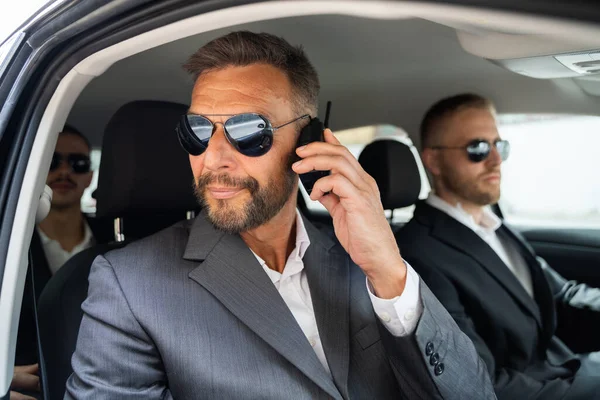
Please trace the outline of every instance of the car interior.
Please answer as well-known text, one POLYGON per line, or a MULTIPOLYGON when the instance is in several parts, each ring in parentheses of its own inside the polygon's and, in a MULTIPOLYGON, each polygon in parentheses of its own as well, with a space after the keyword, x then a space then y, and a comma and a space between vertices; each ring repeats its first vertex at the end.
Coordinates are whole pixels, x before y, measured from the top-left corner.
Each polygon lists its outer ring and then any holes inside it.
MULTIPOLYGON (((13 231, 14 253, 26 254, 34 223, 32 211, 36 209, 58 133, 66 121, 88 136, 94 150, 102 155, 95 169, 99 180, 94 190, 95 208, 89 214, 104 227, 97 245, 74 256, 51 279, 38 300, 39 329, 46 370, 45 399, 62 398, 82 314, 80 307, 87 293, 87 276, 94 257, 156 232, 180 220, 194 217, 200 210, 192 188, 192 176, 186 153, 179 145, 174 129, 179 117, 187 111, 194 80, 181 68, 187 57, 210 40, 236 29, 276 34, 303 46, 317 69, 321 82, 320 113, 324 112, 326 101, 333 101, 330 126, 343 143, 353 148, 365 170, 377 180, 393 231, 398 231, 410 217, 411 206, 430 189, 418 154, 420 121, 428 107, 439 99, 458 93, 473 92, 492 99, 500 115, 560 115, 600 117, 600 26, 513 13, 457 6, 376 2, 371 3, 343 2, 312 2, 312 7, 280 2, 250 4, 223 9, 177 21, 93 53, 65 74, 39 125, 18 207, 28 215, 20 231, 13 231)), ((600 287, 600 222, 595 226, 536 225, 530 222, 516 225, 541 257, 566 277, 600 287)), ((586 351, 598 340, 587 336, 576 318, 559 325, 558 335, 576 351, 586 351)), ((332 223, 326 212, 302 193, 297 207, 315 224, 326 227, 332 223)), ((569 132, 564 132, 562 152, 577 154, 582 143, 569 142, 569 132)), ((552 163, 557 154, 545 154, 534 167, 543 169, 543 163, 552 163)), ((22 281, 15 271, 14 288, 22 281)), ((502 201, 496 211, 503 215, 502 201)), ((523 180, 530 171, 522 170, 523 180)))

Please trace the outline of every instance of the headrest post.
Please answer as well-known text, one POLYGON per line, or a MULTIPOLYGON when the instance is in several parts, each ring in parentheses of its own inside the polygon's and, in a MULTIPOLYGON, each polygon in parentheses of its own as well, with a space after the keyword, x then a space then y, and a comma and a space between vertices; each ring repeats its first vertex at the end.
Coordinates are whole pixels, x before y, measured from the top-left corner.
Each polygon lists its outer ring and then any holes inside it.
POLYGON ((123 219, 121 218, 115 218, 114 221, 114 235, 115 241, 120 243, 125 241, 125 237, 123 231, 123 219))
POLYGON ((195 212, 193 211, 187 211, 186 215, 186 219, 189 220, 194 219, 195 217, 195 212))

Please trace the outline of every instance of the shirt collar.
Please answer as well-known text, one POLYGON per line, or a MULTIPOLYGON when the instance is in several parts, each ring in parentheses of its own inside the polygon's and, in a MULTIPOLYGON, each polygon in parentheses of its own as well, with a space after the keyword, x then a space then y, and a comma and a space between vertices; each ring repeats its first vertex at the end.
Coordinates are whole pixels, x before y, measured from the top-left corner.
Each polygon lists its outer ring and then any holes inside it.
POLYGON ((44 245, 52 241, 43 231, 39 226, 36 228, 41 240, 42 244, 44 244, 44 245))
POLYGON ((296 209, 296 246, 292 253, 294 255, 299 259, 303 258, 306 251, 310 244, 310 240, 302 217, 298 209, 296 209))
POLYGON ((480 224, 476 223, 472 215, 464 210, 460 202, 456 203, 454 206, 432 193, 431 193, 426 201, 427 204, 444 212, 459 222, 476 232, 479 231, 484 231, 489 233, 494 232, 502 225, 502 222, 498 216, 488 207, 484 207, 482 217, 480 224))
MULTIPOLYGON (((87 244, 92 242, 93 238, 93 233, 85 217, 83 221, 84 223, 84 237, 80 244, 84 244, 87 245, 87 244)), ((43 245, 47 244, 50 242, 54 241, 54 240, 48 237, 38 225, 37 230, 37 231, 40 237, 41 241, 43 245)))
POLYGON ((271 279, 274 282, 278 281, 284 274, 290 276, 303 270, 303 263, 297 261, 302 261, 305 253, 310 244, 310 239, 301 215, 298 209, 296 209, 296 244, 286 263, 283 274, 281 274, 276 271, 270 269, 266 264, 266 262, 253 251, 251 250, 255 257, 271 279), (290 269, 286 268, 290 265, 290 261, 296 261, 294 264, 297 268, 290 269))

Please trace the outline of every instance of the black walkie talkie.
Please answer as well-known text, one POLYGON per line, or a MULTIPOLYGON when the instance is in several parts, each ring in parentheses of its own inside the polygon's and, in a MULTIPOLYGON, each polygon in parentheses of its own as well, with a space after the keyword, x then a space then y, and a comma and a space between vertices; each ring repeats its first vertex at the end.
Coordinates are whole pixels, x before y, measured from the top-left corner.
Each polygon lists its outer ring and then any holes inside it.
MULTIPOLYGON (((318 118, 312 118, 307 126, 302 129, 297 144, 297 148, 316 141, 324 141, 323 130, 329 127, 329 119, 331 107, 331 101, 327 101, 327 105, 324 125, 318 118)), ((330 174, 330 171, 320 171, 317 170, 299 175, 303 186, 310 196, 314 185, 317 180, 330 174)))

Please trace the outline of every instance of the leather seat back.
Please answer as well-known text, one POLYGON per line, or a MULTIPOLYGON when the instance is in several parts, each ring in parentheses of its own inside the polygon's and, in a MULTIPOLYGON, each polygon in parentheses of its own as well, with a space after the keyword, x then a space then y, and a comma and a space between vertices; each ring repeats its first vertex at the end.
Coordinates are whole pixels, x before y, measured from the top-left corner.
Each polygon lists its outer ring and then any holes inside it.
MULTIPOLYGON (((187 113, 187 107, 179 104, 155 101, 137 101, 125 105, 118 110, 106 127, 103 145, 98 188, 95 194, 97 201, 97 217, 104 220, 122 218, 123 230, 127 242, 150 235, 186 217, 186 213, 199 208, 192 189, 192 175, 187 155, 180 147, 175 132, 175 126, 181 115, 187 113)), ((114 242, 95 246, 73 256, 50 280, 40 295, 39 304, 39 325, 45 362, 47 367, 49 392, 45 399, 63 399, 66 381, 72 372, 71 358, 75 349, 79 327, 83 315, 81 305, 87 296, 89 272, 94 259, 112 249, 124 246, 126 242, 114 242)))

